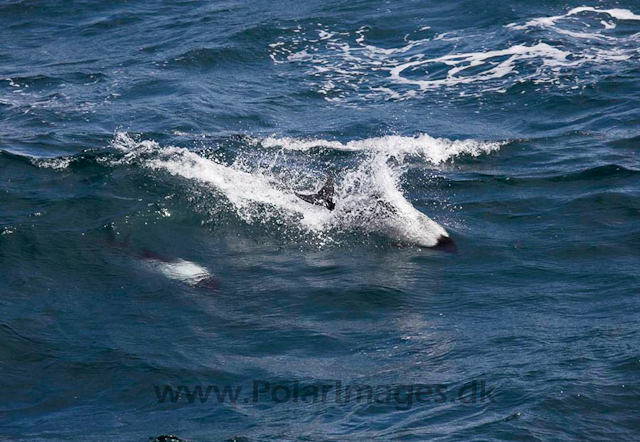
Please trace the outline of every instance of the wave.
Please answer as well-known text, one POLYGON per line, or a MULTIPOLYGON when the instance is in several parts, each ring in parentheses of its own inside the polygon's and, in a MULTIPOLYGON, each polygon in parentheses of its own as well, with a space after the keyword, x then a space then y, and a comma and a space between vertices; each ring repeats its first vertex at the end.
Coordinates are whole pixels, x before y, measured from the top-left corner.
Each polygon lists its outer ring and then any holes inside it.
MULTIPOLYGON (((625 9, 598 9, 593 7, 581 6, 570 10, 566 14, 555 16, 537 18, 529 21, 521 25, 514 23, 507 25, 508 28, 524 30, 536 27, 555 27, 557 22, 585 12, 590 12, 602 15, 606 15, 614 19, 628 21, 640 21, 640 15, 637 15, 630 11, 625 9)), ((568 35, 575 36, 579 38, 601 38, 601 36, 594 34, 586 34, 568 31, 559 29, 560 32, 568 33, 568 35)), ((612 29, 616 27, 616 23, 609 23, 602 21, 599 23, 606 29, 612 29)))
POLYGON ((477 173, 470 177, 464 177, 464 179, 459 179, 449 180, 448 185, 455 189, 468 189, 476 187, 482 183, 488 182, 494 182, 504 186, 522 186, 533 187, 549 185, 558 190, 557 183, 580 183, 596 185, 597 184, 601 185, 600 181, 605 181, 609 184, 627 180, 633 184, 640 176, 640 171, 613 164, 608 164, 574 172, 550 175, 534 176, 508 176, 477 173))
POLYGON ((640 135, 635 136, 627 137, 609 141, 607 144, 615 148, 626 148, 635 149, 640 143, 640 135))
POLYGON ((11 92, 16 93, 29 90, 46 90, 67 84, 84 85, 84 86, 106 81, 107 75, 97 72, 70 72, 61 77, 53 77, 39 74, 30 76, 14 76, 0 79, 0 88, 7 87, 11 92))
MULTIPOLYGON (((616 212, 623 212, 629 215, 637 214, 640 210, 640 197, 625 192, 608 190, 601 192, 594 192, 574 198, 566 202, 562 210, 567 211, 574 211, 578 210, 593 214, 593 218, 597 221, 600 218, 605 219, 609 216, 615 217, 616 212), (596 211, 600 211, 600 215, 607 215, 605 216, 596 216, 596 211)), ((634 223, 629 223, 630 227, 634 223)))
POLYGON ((288 150, 306 151, 319 148, 328 148, 341 151, 360 151, 380 154, 402 160, 407 156, 416 156, 434 165, 438 165, 462 156, 476 157, 497 151, 507 142, 486 142, 474 140, 451 140, 444 138, 435 138, 425 134, 420 134, 412 137, 395 135, 352 141, 346 143, 317 139, 300 139, 285 137, 281 138, 271 137, 253 140, 265 147, 278 147, 288 150))
POLYGON ((573 173, 547 178, 550 181, 595 181, 603 179, 617 179, 634 178, 640 176, 640 171, 613 164, 608 164, 573 173))
POLYGON ((187 185, 189 194, 196 191, 204 196, 204 211, 226 210, 249 225, 269 225, 289 236, 299 239, 301 235, 316 245, 339 244, 354 234, 365 239, 383 237, 395 243, 433 247, 446 230, 413 206, 403 193, 403 176, 409 159, 420 159, 433 166, 464 156, 474 157, 496 151, 504 143, 469 140, 449 140, 420 134, 413 137, 391 136, 346 142, 315 139, 276 138, 245 138, 245 143, 234 155, 217 152, 196 152, 181 147, 163 146, 152 140, 143 140, 119 131, 112 140, 110 152, 99 154, 86 152, 78 156, 31 160, 38 167, 59 170, 86 163, 112 167, 139 167, 150 172, 153 179, 165 180, 168 175, 187 185), (307 203, 296 196, 296 192, 313 193, 323 185, 327 172, 334 176, 336 209, 331 211, 307 203), (315 148, 355 152, 348 160, 340 164, 340 157, 315 169, 308 166, 315 160, 313 152, 315 148), (285 152, 305 152, 305 155, 289 158, 285 152))
POLYGON ((217 48, 203 48, 193 49, 182 54, 170 60, 163 62, 165 66, 170 64, 178 66, 188 67, 209 68, 228 63, 247 61, 251 59, 250 56, 237 47, 228 46, 217 48))
POLYGON ((83 36, 91 36, 96 35, 122 27, 139 24, 143 22, 143 18, 139 14, 125 13, 118 13, 120 14, 115 14, 108 17, 103 17, 82 25, 79 29, 83 36))

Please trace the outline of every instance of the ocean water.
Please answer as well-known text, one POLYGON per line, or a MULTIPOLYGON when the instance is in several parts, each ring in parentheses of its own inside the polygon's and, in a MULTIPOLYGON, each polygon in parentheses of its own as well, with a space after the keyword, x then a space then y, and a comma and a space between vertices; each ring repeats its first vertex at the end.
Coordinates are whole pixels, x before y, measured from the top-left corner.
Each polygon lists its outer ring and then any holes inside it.
POLYGON ((170 440, 211 441, 635 441, 640 433, 640 1, 378 1, 113 1, 1 0, 0 13, 0 441, 170 440), (294 194, 316 192, 330 175, 334 181, 336 210, 308 204, 294 194), (424 225, 424 214, 443 227, 458 246, 455 254, 431 249, 439 230, 424 225))

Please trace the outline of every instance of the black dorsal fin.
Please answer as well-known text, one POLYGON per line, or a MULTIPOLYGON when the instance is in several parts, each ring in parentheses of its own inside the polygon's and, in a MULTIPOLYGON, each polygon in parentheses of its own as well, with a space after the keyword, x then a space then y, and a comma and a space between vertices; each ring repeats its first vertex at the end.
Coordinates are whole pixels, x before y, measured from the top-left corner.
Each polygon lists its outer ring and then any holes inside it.
POLYGON ((335 205, 333 201, 334 189, 333 179, 331 175, 328 175, 327 180, 323 187, 315 194, 300 194, 296 192, 295 194, 301 199, 312 204, 321 205, 331 210, 335 209, 335 205))

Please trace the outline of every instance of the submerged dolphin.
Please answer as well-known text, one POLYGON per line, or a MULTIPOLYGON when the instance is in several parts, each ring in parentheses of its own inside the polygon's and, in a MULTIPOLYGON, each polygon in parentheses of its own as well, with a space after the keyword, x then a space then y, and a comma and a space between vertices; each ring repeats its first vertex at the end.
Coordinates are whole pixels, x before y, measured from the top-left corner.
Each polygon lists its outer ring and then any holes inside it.
POLYGON ((138 261, 150 264, 152 268, 158 271, 165 276, 171 279, 177 280, 194 287, 210 290, 217 290, 219 283, 219 279, 211 275, 207 269, 193 262, 178 258, 168 257, 148 249, 134 250, 130 245, 130 237, 128 236, 122 241, 118 241, 115 236, 113 231, 109 230, 106 244, 111 247, 122 251, 138 261))
MULTIPOLYGON (((355 213, 358 218, 365 218, 372 215, 378 218, 385 217, 391 220, 386 226, 386 230, 394 237, 402 242, 415 245, 453 253, 457 250, 456 245, 447 232, 442 226, 407 203, 408 207, 401 209, 396 207, 379 196, 376 200, 374 205, 360 209, 345 211, 351 215, 355 213)), ((303 194, 294 192, 297 197, 311 204, 322 206, 333 212, 336 206, 333 200, 334 192, 334 180, 330 174, 323 186, 316 194, 303 194)))

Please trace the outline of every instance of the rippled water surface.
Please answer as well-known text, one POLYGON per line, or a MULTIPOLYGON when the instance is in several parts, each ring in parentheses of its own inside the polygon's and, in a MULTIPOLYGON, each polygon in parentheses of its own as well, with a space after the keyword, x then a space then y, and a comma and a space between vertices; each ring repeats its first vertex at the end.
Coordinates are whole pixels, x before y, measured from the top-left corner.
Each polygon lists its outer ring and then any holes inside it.
POLYGON ((305 441, 636 440, 640 431, 640 157, 640 2, 418 1, 70 1, 3 0, 0 11, 0 440, 146 440, 170 433, 189 441, 305 441), (238 400, 189 400, 189 393, 162 401, 157 393, 165 387, 220 387, 242 388, 238 400), (329 175, 334 183, 335 211, 303 201, 295 193, 317 193, 329 175), (375 400, 335 398, 339 385, 375 389, 375 400), (294 399, 296 388, 333 385, 331 393, 314 402, 294 399), (446 234, 458 245, 456 254, 429 248, 446 234), (415 395, 418 384, 433 387, 420 401, 415 395), (266 390, 254 403, 253 387, 266 390))

